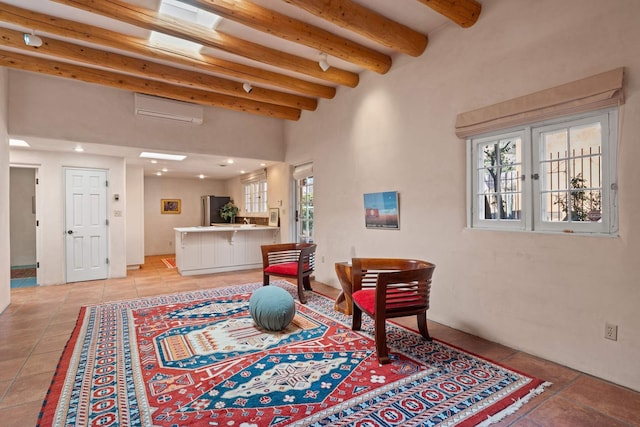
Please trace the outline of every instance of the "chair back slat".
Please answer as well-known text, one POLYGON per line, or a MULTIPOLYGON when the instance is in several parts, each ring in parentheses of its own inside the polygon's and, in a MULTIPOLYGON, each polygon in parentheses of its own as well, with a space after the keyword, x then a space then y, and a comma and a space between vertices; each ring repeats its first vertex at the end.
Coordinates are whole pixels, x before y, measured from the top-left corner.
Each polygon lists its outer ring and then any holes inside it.
POLYGON ((376 300, 380 300, 385 302, 382 309, 388 314, 403 313, 409 310, 414 310, 418 309, 423 310, 429 308, 429 301, 431 285, 431 279, 435 266, 404 271, 380 273, 378 276, 376 292, 376 300))
POLYGON ((293 262, 297 262, 300 256, 300 250, 284 250, 282 251, 278 251, 268 252, 269 265, 284 263, 293 262))

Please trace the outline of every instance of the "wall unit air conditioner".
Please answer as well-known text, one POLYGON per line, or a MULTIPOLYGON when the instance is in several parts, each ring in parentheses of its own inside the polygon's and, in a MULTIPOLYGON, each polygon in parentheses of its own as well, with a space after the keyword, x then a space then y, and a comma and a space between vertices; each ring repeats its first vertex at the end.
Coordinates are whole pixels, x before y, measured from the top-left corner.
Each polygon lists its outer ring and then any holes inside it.
POLYGON ((169 120, 199 124, 203 124, 203 115, 204 109, 202 106, 163 98, 136 93, 134 95, 134 111, 136 115, 146 116, 169 120))

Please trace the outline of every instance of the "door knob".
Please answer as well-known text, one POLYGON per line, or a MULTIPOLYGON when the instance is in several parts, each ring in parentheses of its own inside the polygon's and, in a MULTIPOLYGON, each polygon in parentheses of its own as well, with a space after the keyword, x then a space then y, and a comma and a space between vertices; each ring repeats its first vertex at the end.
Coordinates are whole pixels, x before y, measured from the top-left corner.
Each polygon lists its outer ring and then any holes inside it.
POLYGON ((73 234, 73 230, 68 230, 67 233, 68 234, 70 235, 73 234))

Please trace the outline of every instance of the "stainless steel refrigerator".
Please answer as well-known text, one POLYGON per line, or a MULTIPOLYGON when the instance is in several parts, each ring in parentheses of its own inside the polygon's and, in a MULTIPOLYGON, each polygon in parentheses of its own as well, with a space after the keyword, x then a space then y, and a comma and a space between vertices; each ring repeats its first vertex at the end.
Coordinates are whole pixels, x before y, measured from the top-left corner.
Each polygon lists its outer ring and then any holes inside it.
POLYGON ((229 222, 222 219, 218 210, 231 200, 229 196, 220 196, 206 195, 201 197, 201 226, 209 226, 214 223, 220 223, 229 222))

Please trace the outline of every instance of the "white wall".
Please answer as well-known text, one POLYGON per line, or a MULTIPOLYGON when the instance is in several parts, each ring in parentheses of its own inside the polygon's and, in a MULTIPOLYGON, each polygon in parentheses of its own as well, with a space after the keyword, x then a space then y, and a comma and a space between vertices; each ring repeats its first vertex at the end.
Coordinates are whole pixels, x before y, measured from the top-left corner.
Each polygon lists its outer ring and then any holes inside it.
POLYGON ((126 194, 120 196, 124 197, 125 205, 126 231, 126 262, 127 266, 135 267, 144 264, 144 177, 143 175, 144 171, 142 167, 126 165, 126 194))
POLYGON ((201 195, 209 195, 224 196, 229 195, 224 181, 192 179, 180 179, 163 176, 161 177, 144 177, 144 213, 145 218, 144 227, 144 240, 145 255, 153 255, 174 254, 174 227, 200 226, 201 205, 201 195), (181 199, 181 214, 161 214, 161 199, 181 199))
POLYGON ((269 208, 278 208, 280 221, 280 242, 292 242, 291 230, 293 205, 294 201, 291 199, 292 191, 292 167, 288 164, 284 163, 280 163, 268 168, 268 202, 269 208))
POLYGON ((10 70, 9 102, 9 131, 10 135, 37 136, 46 138, 166 150, 280 161, 284 158, 283 121, 275 119, 211 107, 204 108, 204 125, 159 120, 134 114, 134 94, 130 92, 46 75, 10 70))
MULTIPOLYGON (((289 207, 291 203, 291 166, 286 163, 277 163, 267 168, 267 190, 268 208, 278 208, 280 217, 280 241, 285 242, 289 241, 290 237, 289 229, 290 227, 290 211, 289 207)), ((268 218, 268 213, 262 214, 248 214, 244 208, 244 189, 240 176, 226 181, 226 187, 228 190, 228 194, 239 208, 239 216, 268 218)))
POLYGON ((64 186, 64 167, 71 167, 104 169, 108 171, 109 188, 108 193, 109 225, 109 278, 126 277, 125 216, 114 216, 114 211, 118 210, 124 212, 124 198, 117 202, 112 199, 114 194, 125 195, 125 164, 122 158, 58 152, 47 152, 15 149, 10 152, 11 163, 38 165, 39 186, 37 192, 37 207, 41 247, 38 247, 38 253, 47 255, 39 257, 38 283, 42 285, 60 284, 65 282, 64 186))
POLYGON ((7 126, 7 113, 8 73, 5 68, 0 67, 0 313, 10 304, 10 212, 9 203, 10 199, 9 156, 9 152, 7 126))
POLYGON ((318 264, 317 279, 338 287, 333 264, 355 256, 412 257, 433 261, 436 265, 429 318, 636 389, 640 391, 640 370, 635 369, 640 353, 640 290, 637 267, 640 250, 640 198, 636 189, 640 186, 640 145, 637 140, 640 133, 640 56, 636 45, 640 37, 640 3, 629 0, 602 2, 598 0, 496 0, 484 2, 478 24, 466 30, 451 24, 432 34, 426 52, 419 58, 394 57, 394 66, 385 77, 363 72, 357 89, 340 89, 334 100, 321 102, 317 111, 286 125, 287 150, 286 161, 292 164, 312 158, 314 165, 315 232, 319 258, 327 262, 318 264), (465 230, 466 190, 465 143, 454 136, 456 114, 599 73, 624 65, 626 103, 620 113, 619 171, 620 237, 610 238, 465 230), (363 193, 398 189, 400 193, 401 227, 400 231, 364 229, 363 193), (617 343, 603 338, 605 321, 619 325, 617 343))

